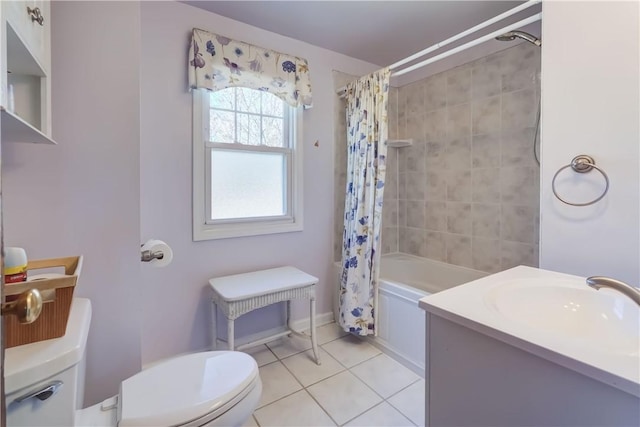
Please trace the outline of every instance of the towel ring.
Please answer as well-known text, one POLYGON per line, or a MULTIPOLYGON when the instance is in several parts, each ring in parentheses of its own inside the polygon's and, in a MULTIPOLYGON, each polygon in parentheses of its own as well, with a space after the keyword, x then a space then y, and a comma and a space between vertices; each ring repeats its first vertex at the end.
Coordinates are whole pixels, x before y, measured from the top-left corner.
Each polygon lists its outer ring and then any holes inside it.
POLYGON ((591 156, 585 155, 579 155, 574 157, 570 164, 563 166, 556 172, 552 180, 552 190, 556 198, 568 205, 579 207, 588 206, 596 203, 605 197, 604 196, 608 193, 610 183, 608 175, 600 168, 596 166, 595 161, 591 156), (558 176, 561 172, 569 167, 578 173, 587 173, 594 169, 598 171, 602 175, 605 180, 605 188, 601 195, 593 200, 583 203, 578 203, 570 202, 562 198, 558 193, 556 189, 555 183, 558 176))

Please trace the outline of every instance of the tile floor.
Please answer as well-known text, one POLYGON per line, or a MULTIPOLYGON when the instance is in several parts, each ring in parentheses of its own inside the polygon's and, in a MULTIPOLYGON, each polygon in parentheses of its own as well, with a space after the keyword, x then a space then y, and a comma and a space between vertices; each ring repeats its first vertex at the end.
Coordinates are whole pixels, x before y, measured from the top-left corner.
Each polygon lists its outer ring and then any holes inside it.
POLYGON ((392 426, 424 426, 424 380, 416 374, 366 342, 355 337, 347 335, 333 323, 318 328, 318 342, 320 346, 321 366, 315 364, 309 340, 293 337, 280 340, 248 350, 258 363, 263 387, 262 398, 258 408, 244 426, 392 426))

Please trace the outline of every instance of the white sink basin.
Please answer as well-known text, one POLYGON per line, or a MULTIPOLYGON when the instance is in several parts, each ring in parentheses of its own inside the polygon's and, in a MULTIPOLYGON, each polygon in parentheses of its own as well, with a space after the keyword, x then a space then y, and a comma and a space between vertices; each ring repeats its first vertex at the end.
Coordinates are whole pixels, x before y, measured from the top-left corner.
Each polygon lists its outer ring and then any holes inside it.
POLYGON ((507 320, 569 342, 575 345, 586 346, 598 351, 636 357, 640 352, 640 308, 629 298, 615 290, 603 289, 597 291, 589 287, 584 283, 571 280, 556 280, 551 283, 543 279, 523 279, 498 283, 484 295, 484 300, 487 306, 507 320))

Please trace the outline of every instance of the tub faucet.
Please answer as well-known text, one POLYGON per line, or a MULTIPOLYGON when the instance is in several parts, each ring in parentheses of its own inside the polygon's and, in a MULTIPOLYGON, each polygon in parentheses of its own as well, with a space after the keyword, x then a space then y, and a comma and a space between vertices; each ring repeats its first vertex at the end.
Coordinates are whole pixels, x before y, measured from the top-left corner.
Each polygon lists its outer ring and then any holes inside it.
POLYGON ((606 287, 614 289, 622 293, 632 299, 636 304, 640 306, 640 289, 639 289, 621 281, 607 277, 601 276, 593 276, 586 279, 586 283, 591 287, 597 290, 603 287, 606 287))

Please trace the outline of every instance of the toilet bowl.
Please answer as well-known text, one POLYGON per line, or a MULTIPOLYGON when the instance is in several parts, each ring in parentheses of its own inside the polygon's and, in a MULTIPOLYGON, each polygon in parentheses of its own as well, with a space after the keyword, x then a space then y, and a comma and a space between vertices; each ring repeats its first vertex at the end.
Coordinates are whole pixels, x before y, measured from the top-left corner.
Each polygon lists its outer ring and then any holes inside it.
POLYGON ((179 356, 157 364, 123 381, 118 395, 92 406, 81 409, 84 380, 84 351, 91 315, 90 300, 76 298, 73 303, 65 337, 8 349, 6 357, 7 426, 117 426, 121 427, 142 426, 179 426, 192 427, 215 426, 240 426, 249 418, 259 403, 262 386, 255 360, 245 353, 230 351, 203 352, 179 356))

